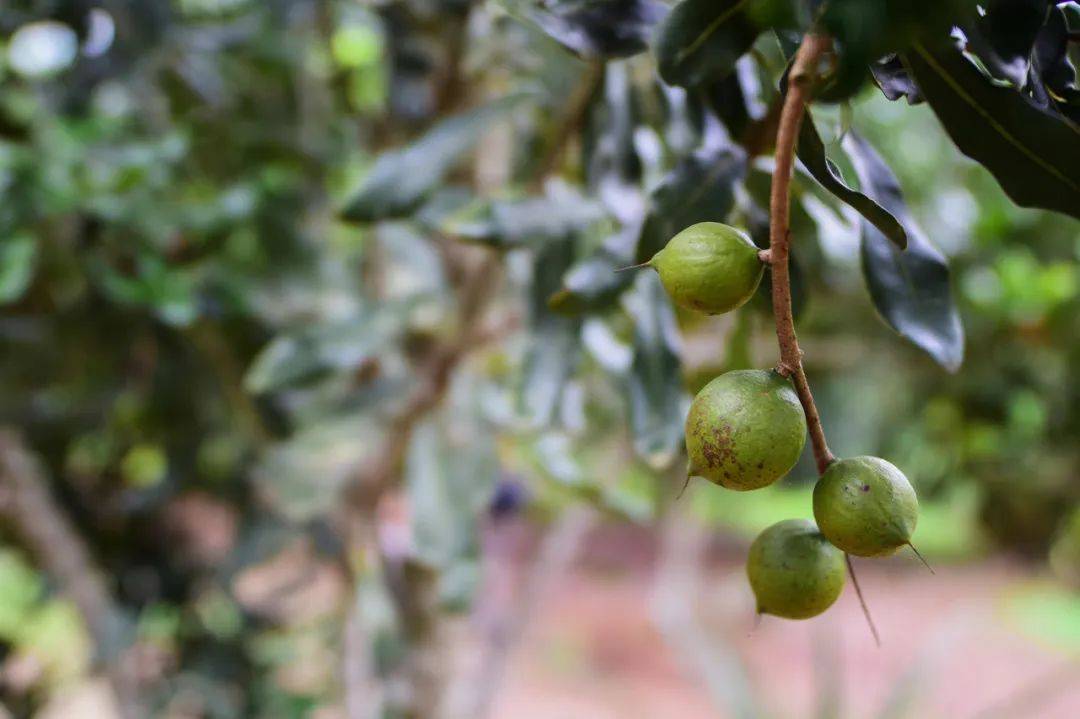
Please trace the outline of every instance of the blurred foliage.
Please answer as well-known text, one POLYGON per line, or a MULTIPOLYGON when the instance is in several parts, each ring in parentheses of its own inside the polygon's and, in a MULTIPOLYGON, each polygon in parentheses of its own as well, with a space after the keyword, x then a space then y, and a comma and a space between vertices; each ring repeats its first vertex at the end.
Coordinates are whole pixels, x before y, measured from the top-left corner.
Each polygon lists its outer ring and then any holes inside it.
MULTIPOLYGON (((461 330, 459 277, 445 255, 462 246, 500 259, 494 310, 511 328, 460 368, 445 401, 413 434, 402 473, 411 516, 396 519, 402 553, 439 569, 438 598, 448 612, 468 609, 480 582, 480 539, 489 513, 548 519, 577 501, 622 521, 651 522, 681 453, 681 419, 691 389, 726 368, 772 365, 777 356, 764 292, 736 317, 699 318, 672 311, 651 274, 613 271, 650 255, 675 231, 700 219, 735 221, 762 238, 770 166, 760 136, 790 49, 759 23, 798 27, 806 18, 771 15, 778 3, 723 28, 738 50, 701 45, 659 73, 677 83, 723 68, 725 77, 704 90, 660 83, 645 40, 662 21, 677 45, 714 3, 683 2, 678 15, 656 2, 533 3, 396 0, 391 2, 204 0, 84 3, 19 0, 0 7, 0 423, 18 426, 49 465, 55 493, 107 572, 118 600, 134 617, 155 711, 208 717, 305 716, 337 701, 341 606, 351 598, 364 617, 379 670, 389 676, 401 663, 403 635, 380 571, 348 553, 334 524, 343 486, 374 460, 389 425, 435 344, 461 330), (360 565, 352 595, 341 567, 360 565)), ((925 506, 916 542, 936 557, 963 558, 994 544, 1041 560, 1067 512, 1080 501, 1080 224, 1064 215, 1014 206, 988 169, 961 158, 929 107, 887 102, 869 82, 876 36, 849 43, 844 60, 863 69, 833 78, 834 102, 813 111, 827 163, 803 137, 794 215, 797 308, 809 375, 835 452, 889 456, 915 483, 925 506), (876 247, 882 284, 908 279, 903 258, 923 257, 942 316, 913 322, 909 300, 863 288, 859 247, 876 247), (897 256, 879 229, 901 224, 911 255, 897 256), (952 375, 888 329, 890 324, 951 369, 963 350, 962 370, 952 375), (820 170, 858 185, 838 190, 820 170), (891 169, 865 170, 880 153, 891 169)), ((84 673, 92 653, 71 609, 15 549, 6 529, 0 554, 0 639, 5 669, 31 653, 40 667, 24 685, 0 685, 5 705, 30 710, 46 702, 48 689, 84 673)), ((781 487, 739 497, 693 486, 686 501, 711 525, 738 533, 805 512, 813 468, 807 455, 781 487)), ((1062 538, 1053 555, 1062 575, 1075 581, 1070 539, 1062 538)))

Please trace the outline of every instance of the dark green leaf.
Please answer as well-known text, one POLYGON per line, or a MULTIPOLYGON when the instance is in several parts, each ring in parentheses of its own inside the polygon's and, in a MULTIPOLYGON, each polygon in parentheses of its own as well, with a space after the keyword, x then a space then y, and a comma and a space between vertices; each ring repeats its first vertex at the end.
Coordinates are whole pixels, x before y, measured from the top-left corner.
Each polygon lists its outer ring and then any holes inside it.
POLYGON ((886 58, 874 62, 870 68, 875 81, 882 92, 890 101, 895 101, 902 97, 906 98, 909 105, 919 104, 924 101, 917 87, 898 56, 892 54, 886 58))
POLYGON ((628 379, 630 421, 636 452, 654 468, 668 467, 679 453, 683 438, 684 400, 679 352, 680 341, 675 315, 659 278, 653 272, 641 272, 635 279, 633 291, 626 295, 624 304, 634 323, 633 359, 628 379))
POLYGON ((873 302, 890 326, 929 354, 941 365, 952 372, 958 369, 963 359, 964 340, 959 315, 952 299, 948 268, 944 256, 929 241, 908 212, 896 177, 873 148, 855 132, 846 135, 844 143, 864 191, 892 213, 904 226, 908 239, 907 250, 901 251, 870 223, 863 221, 861 252, 863 270, 873 302))
POLYGON ((1080 87, 1078 87, 1076 69, 1070 60, 1069 53, 1070 37, 1064 9, 1060 7, 1053 7, 1050 12, 1047 22, 1043 27, 1037 39, 1032 60, 1032 84, 1040 83, 1048 90, 1047 94, 1056 109, 1074 122, 1080 123, 1080 87))
POLYGON ((854 189, 845 183, 839 168, 826 155, 824 145, 808 112, 801 127, 797 151, 798 157, 809 172, 825 189, 857 211, 901 249, 907 247, 908 239, 904 227, 895 216, 865 193, 854 189))
POLYGON ((1030 59, 1036 38, 1044 24, 1050 4, 1049 0, 991 0, 985 4, 985 14, 977 15, 963 27, 970 49, 975 53, 995 77, 1011 82, 1016 88, 1022 88, 1027 82, 1030 59))
POLYGON ((658 30, 655 45, 655 53, 661 78, 669 84, 688 87, 720 79, 732 72, 736 61, 751 48, 762 28, 746 14, 752 0, 683 0, 669 14, 658 30))
POLYGON ((442 120, 409 146, 384 153, 378 157, 358 190, 343 212, 344 219, 358 222, 366 222, 409 215, 437 187, 459 158, 471 149, 488 123, 523 99, 521 95, 513 95, 498 100, 480 108, 442 120))
POLYGON ((950 136, 962 152, 986 167, 995 177, 1009 196, 1020 206, 1050 209, 1080 218, 1080 127, 1055 113, 1041 108, 1030 98, 1012 89, 998 85, 984 75, 954 45, 929 47, 918 43, 903 57, 923 94, 950 136))
POLYGON ((646 49, 653 27, 667 14, 667 6, 656 0, 557 0, 541 5, 529 5, 522 12, 559 43, 584 58, 610 58, 634 55, 646 49))
POLYGON ((734 185, 745 173, 746 155, 734 146, 710 140, 703 148, 680 161, 650 196, 650 209, 638 242, 636 258, 638 262, 646 262, 678 232, 695 223, 705 221, 724 222, 734 205, 734 185))
POLYGON ((723 123, 732 137, 740 139, 751 121, 751 115, 743 86, 738 72, 736 72, 708 85, 703 94, 705 101, 709 107, 723 123))

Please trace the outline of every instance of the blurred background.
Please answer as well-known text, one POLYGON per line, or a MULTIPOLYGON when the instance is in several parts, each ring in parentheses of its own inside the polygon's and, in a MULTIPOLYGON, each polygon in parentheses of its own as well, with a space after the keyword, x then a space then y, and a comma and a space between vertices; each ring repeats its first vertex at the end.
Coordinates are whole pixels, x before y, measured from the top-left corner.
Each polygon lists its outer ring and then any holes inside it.
MULTIPOLYGON (((775 336, 764 295, 732 315, 710 319, 673 313, 650 273, 612 273, 629 261, 618 238, 637 235, 673 167, 718 148, 692 97, 657 84, 649 53, 601 64, 566 51, 575 42, 529 3, 457 0, 68 0, 6 0, 0 7, 0 717, 468 717, 597 719, 609 717, 1080 717, 1080 223, 1057 214, 1015 208, 986 171, 961 157, 926 106, 890 102, 869 86, 849 105, 822 107, 814 116, 830 151, 856 126, 890 163, 925 234, 947 255, 967 341, 963 368, 950 374, 879 321, 859 273, 859 219, 798 177, 794 243, 800 340, 830 443, 837 455, 876 454, 895 462, 914 482, 923 505, 915 543, 936 569, 933 575, 908 553, 855 565, 883 640, 876 648, 850 586, 829 613, 807 623, 755 617, 742 566, 749 541, 773 521, 811 515, 812 458, 770 489, 735 494, 696 480, 677 498, 685 473, 679 421, 692 391, 722 370, 775 364, 775 336)), ((740 69, 751 119, 763 116, 784 65, 774 39, 759 38, 756 69, 740 69)), ((749 158, 742 184, 718 200, 730 221, 752 227, 754 201, 768 194, 769 158, 749 158)))

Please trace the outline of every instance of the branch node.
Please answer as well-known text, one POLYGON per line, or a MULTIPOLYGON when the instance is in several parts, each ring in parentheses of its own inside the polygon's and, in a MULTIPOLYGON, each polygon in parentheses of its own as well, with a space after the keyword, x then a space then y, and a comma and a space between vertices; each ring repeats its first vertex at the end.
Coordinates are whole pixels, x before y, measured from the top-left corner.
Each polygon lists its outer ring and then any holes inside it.
POLYGON ((771 265, 772 261, 772 255, 771 250, 767 249, 758 251, 758 258, 763 264, 767 265, 771 265))

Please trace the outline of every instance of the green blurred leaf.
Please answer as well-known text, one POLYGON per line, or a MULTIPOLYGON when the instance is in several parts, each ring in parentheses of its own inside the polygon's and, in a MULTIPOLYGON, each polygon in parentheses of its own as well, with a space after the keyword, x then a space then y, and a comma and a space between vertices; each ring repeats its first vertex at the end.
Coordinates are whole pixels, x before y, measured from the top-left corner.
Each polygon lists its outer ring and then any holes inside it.
POLYGON ((925 98, 959 149, 991 172, 1008 195, 1020 206, 1050 209, 1080 218, 1080 127, 1061 116, 1040 107, 1029 97, 1010 88, 998 85, 985 75, 955 46, 917 43, 903 57, 925 98))
POLYGON ((518 413, 529 427, 546 426, 552 419, 564 386, 577 362, 581 321, 576 318, 561 316, 552 312, 548 305, 549 298, 561 285, 563 275, 574 259, 574 243, 569 237, 550 243, 537 252, 534 261, 532 286, 529 293, 530 306, 531 336, 518 387, 516 404, 518 413))
POLYGON ((121 463, 121 473, 126 484, 132 488, 141 489, 151 488, 164 480, 168 471, 168 458, 160 446, 153 444, 140 444, 131 448, 125 455, 121 463))
POLYGON ((37 261, 37 247, 35 239, 28 235, 17 235, 0 242, 0 304, 18 300, 29 286, 32 280, 37 261))
POLYGON ((12 642, 41 598, 44 587, 44 583, 38 575, 22 558, 19 554, 9 548, 0 548, 0 635, 6 642, 12 642))
MULTIPOLYGON (((411 507, 410 520, 416 556, 422 561, 440 570, 440 594, 444 602, 458 609, 468 605, 477 586, 479 549, 479 518, 486 509, 495 485, 497 464, 490 435, 477 431, 469 432, 467 441, 453 442, 435 422, 428 422, 417 428, 411 441, 405 468, 405 480, 411 507)), ((460 431, 460 419, 455 419, 455 428, 460 431)))
POLYGON ((410 145, 384 153, 378 157, 342 214, 345 219, 356 222, 366 222, 409 215, 438 186, 457 161, 472 148, 489 123, 518 104, 525 95, 510 95, 479 108, 442 120, 410 145))
POLYGON ((1080 639, 1080 604, 1074 591, 1050 584, 1034 583, 1011 594, 1007 599, 1005 608, 1009 622, 1029 636, 1050 645, 1072 650, 1080 639))
POLYGON ((679 454, 682 445, 685 402, 679 353, 680 341, 676 318, 659 278, 653 272, 642 272, 635 278, 634 290, 626 296, 624 304, 634 323, 633 359, 628 378, 630 424, 634 437, 634 449, 654 469, 668 468, 679 454))
POLYGON ((411 303, 385 303, 376 308, 367 308, 352 318, 307 327, 278 335, 257 354, 244 376, 244 385, 247 391, 258 394, 274 391, 304 383, 333 372, 356 368, 383 349, 404 327, 403 319, 411 303))
POLYGON ((325 513, 338 504, 340 491, 359 470, 374 459, 386 430, 384 424, 368 414, 360 414, 337 419, 320 421, 302 429, 287 440, 275 444, 263 453, 253 471, 253 477, 266 497, 278 512, 294 521, 306 521, 325 513))
POLYGON ((525 246, 563 238, 583 231, 606 218, 603 207, 597 202, 584 196, 576 190, 560 183, 549 183, 546 195, 504 200, 475 201, 444 217, 439 224, 440 229, 448 235, 501 248, 525 246))
POLYGON ((612 236, 592 255, 574 264, 565 275, 562 288, 549 298, 549 306, 555 311, 566 314, 578 314, 584 312, 595 312, 613 304, 621 293, 632 283, 634 276, 633 272, 623 270, 633 263, 633 255, 639 232, 636 227, 631 226, 612 236))

